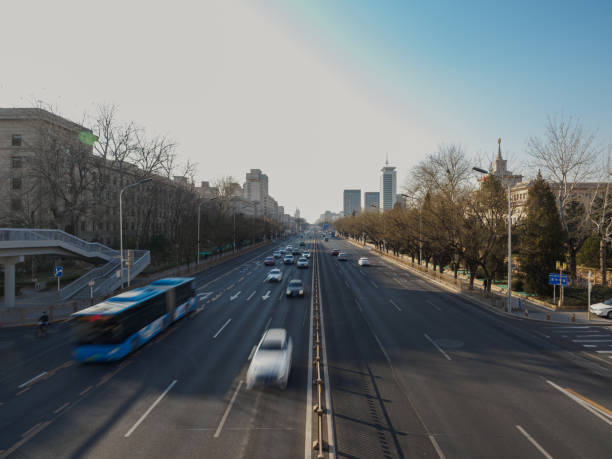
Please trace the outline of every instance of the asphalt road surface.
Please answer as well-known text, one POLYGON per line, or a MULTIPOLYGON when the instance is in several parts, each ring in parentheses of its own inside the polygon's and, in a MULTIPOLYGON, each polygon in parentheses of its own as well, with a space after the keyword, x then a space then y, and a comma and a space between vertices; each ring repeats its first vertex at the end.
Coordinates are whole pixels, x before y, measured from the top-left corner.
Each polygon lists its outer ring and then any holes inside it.
MULTIPOLYGON (((321 243, 319 259, 322 299, 326 330, 337 457, 526 458, 612 458, 612 361, 606 353, 599 354, 568 338, 579 332, 577 328, 500 317, 439 288, 376 256, 369 251, 341 239, 321 243), (348 254, 345 263, 330 254, 335 247, 348 254), (373 267, 358 267, 357 261, 360 256, 368 256, 373 267)), ((592 327, 578 329, 598 341, 608 330, 592 327)))
MULTIPOLYGON (((612 458, 612 364, 605 340, 612 335, 608 327, 557 325, 505 318, 470 303, 346 241, 333 239, 328 242, 318 241, 320 284, 329 378, 324 387, 330 391, 330 456, 373 458, 543 458, 612 458), (348 254, 346 263, 329 254, 336 247, 348 254), (357 258, 366 254, 374 266, 359 268, 357 258)), ((274 249, 300 239, 278 242, 209 270, 197 277, 199 301, 198 313, 175 324, 157 338, 119 363, 78 365, 71 360, 70 334, 66 325, 54 326, 46 337, 36 339, 34 329, 0 330, 0 457, 28 458, 49 457, 136 457, 287 458, 310 457, 311 426, 306 421, 310 415, 308 369, 312 269, 279 266, 285 273, 282 284, 263 283, 269 269, 262 262, 274 249), (292 372, 287 389, 263 388, 245 389, 250 354, 267 327, 286 327, 294 343, 292 372), (285 298, 283 289, 290 278, 304 279, 306 298, 285 298)))
POLYGON ((0 339, 3 364, 0 373, 0 457, 54 457, 135 458, 210 457, 229 458, 274 457, 283 458, 304 456, 307 385, 311 277, 312 270, 277 264, 284 272, 283 282, 271 284, 263 282, 270 268, 262 265, 265 257, 289 241, 277 241, 266 247, 223 264, 197 277, 199 305, 194 316, 179 321, 151 342, 119 363, 95 364, 76 364, 71 359, 70 333, 66 325, 53 326, 47 337, 36 338, 34 329, 3 330, 0 339), (260 387, 248 391, 244 383, 251 354, 266 328, 286 327, 293 341, 293 365, 287 390, 260 387), (286 284, 292 278, 303 279, 306 289, 304 298, 287 298, 284 294, 286 284))

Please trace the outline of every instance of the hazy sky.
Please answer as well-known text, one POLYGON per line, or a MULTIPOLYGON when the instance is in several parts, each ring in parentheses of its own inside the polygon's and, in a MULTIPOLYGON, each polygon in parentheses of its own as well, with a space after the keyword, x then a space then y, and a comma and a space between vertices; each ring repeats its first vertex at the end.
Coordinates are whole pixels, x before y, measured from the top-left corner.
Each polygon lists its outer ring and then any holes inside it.
POLYGON ((600 143, 612 142, 612 1, 422 1, 212 1, 19 1, 3 2, 0 23, 0 107, 27 106, 36 98, 55 105, 64 116, 77 120, 98 103, 117 103, 121 119, 135 121, 153 133, 165 133, 177 140, 181 157, 198 162, 198 180, 211 180, 232 174, 242 184, 246 170, 258 167, 269 175, 271 194, 292 213, 297 205, 310 222, 326 209, 341 210, 343 188, 378 191, 378 172, 387 156, 398 169, 398 184, 403 184, 409 169, 442 143, 460 143, 469 154, 492 156, 499 136, 513 167, 521 167, 527 137, 542 134, 547 114, 563 113, 580 117, 586 128, 599 131, 600 143))

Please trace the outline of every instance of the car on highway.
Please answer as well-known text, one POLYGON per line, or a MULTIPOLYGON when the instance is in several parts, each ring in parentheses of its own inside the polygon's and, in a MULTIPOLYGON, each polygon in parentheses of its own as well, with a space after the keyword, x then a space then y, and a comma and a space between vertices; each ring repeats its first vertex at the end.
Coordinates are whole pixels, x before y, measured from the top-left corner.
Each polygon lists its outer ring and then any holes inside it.
POLYGON ((305 242, 303 241, 302 240, 299 244, 300 247, 305 247, 305 242))
POLYGON ((333 249, 331 252, 332 256, 336 256, 339 255, 340 252, 339 249, 333 249))
POLYGON ((370 263, 368 258, 366 257, 361 257, 360 259, 359 257, 358 264, 360 266, 370 266, 370 263))
POLYGON ((330 239, 327 237, 325 237, 324 240, 326 242, 330 239))
POLYGON ((259 385, 264 386, 276 385, 284 390, 287 386, 291 369, 292 357, 292 341, 285 329, 273 328, 265 332, 256 349, 251 360, 247 374, 246 380, 247 390, 259 385))
POLYGON ((290 297, 295 296, 303 296, 304 294, 304 287, 303 283, 301 279, 293 279, 288 283, 286 291, 286 296, 290 297))
POLYGON ((292 254, 295 256, 301 256, 301 251, 299 249, 295 248, 292 250, 292 254))
POLYGON ((599 303, 593 304, 590 307, 591 313, 595 314, 601 317, 607 317, 608 319, 612 319, 612 298, 599 303))
POLYGON ((269 256, 265 258, 264 263, 265 266, 273 266, 275 265, 275 261, 274 257, 269 256))
POLYGON ((304 252, 303 251, 302 256, 309 259, 311 258, 311 253, 309 252, 304 252))
POLYGON ((294 264, 294 260, 295 262, 293 255, 289 254, 287 254, 284 258, 283 260, 284 264, 288 265, 290 264, 294 264))
POLYGON ((280 269, 276 268, 269 271, 267 278, 267 282, 281 282, 283 277, 282 272, 280 269))
POLYGON ((286 252, 285 249, 280 249, 279 252, 282 258, 283 255, 284 256, 286 252))
POLYGON ((348 258, 347 257, 345 253, 341 252, 340 252, 337 257, 338 260, 341 261, 347 261, 348 258))
POLYGON ((273 252, 273 257, 275 258, 279 258, 281 257, 281 253, 280 251, 277 251, 273 252))
POLYGON ((308 268, 309 265, 308 260, 308 259, 304 257, 300 257, 297 261, 297 268, 308 268))

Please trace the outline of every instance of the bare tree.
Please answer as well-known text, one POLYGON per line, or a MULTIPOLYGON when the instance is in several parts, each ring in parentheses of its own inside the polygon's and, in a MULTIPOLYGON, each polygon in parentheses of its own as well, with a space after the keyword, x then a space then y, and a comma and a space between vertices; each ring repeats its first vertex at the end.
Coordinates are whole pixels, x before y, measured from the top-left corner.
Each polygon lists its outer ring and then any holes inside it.
POLYGON ((588 226, 590 222, 588 215, 580 215, 570 211, 570 207, 576 208, 571 204, 575 199, 574 192, 576 185, 593 178, 597 170, 602 151, 595 143, 595 133, 585 131, 581 123, 576 118, 554 117, 549 116, 546 125, 544 138, 532 137, 527 141, 527 151, 532 161, 531 167, 540 169, 545 179, 552 182, 556 186, 557 202, 562 227, 567 235, 566 245, 570 258, 570 269, 572 277, 576 277, 576 255, 589 235, 588 226))

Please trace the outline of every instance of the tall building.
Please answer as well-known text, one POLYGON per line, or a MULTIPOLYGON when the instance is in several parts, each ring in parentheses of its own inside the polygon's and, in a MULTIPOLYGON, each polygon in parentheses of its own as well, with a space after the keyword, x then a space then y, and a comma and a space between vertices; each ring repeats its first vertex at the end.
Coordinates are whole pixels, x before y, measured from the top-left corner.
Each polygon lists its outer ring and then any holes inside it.
POLYGON ((381 168, 380 179, 380 199, 381 211, 388 211, 392 209, 397 199, 397 189, 396 168, 388 165, 388 161, 387 159, 385 167, 381 168))
POLYGON ((300 211, 297 207, 294 214, 294 218, 297 219, 299 219, 301 214, 300 215, 300 211))
POLYGON ((364 210, 367 211, 374 211, 372 210, 378 211, 380 207, 380 192, 364 192, 364 210))
POLYGON ((348 189, 344 190, 343 199, 343 211, 345 216, 350 216, 359 213, 361 210, 361 190, 357 189, 348 189))
POLYGON ((246 173, 246 181, 243 188, 243 193, 245 198, 250 201, 256 201, 260 203, 264 202, 266 196, 268 196, 268 176, 259 169, 252 169, 246 173))
POLYGON ((501 152, 501 138, 498 138, 498 150, 496 160, 492 163, 491 168, 491 174, 496 176, 500 178, 505 188, 509 186, 512 187, 522 182, 522 175, 514 175, 511 171, 507 170, 507 160, 502 159, 501 152))

